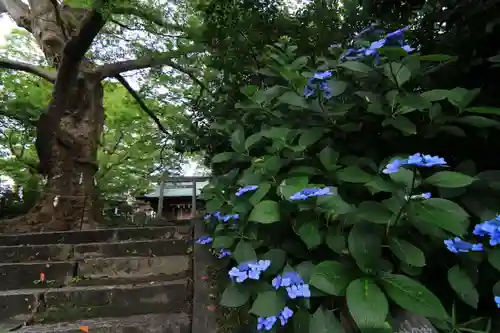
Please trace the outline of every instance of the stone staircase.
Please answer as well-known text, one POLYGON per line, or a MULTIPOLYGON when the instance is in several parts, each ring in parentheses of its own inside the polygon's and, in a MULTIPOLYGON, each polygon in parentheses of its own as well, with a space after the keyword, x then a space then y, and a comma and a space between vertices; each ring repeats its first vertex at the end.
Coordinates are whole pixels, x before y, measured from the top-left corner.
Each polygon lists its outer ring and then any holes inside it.
POLYGON ((193 229, 191 225, 114 229, 26 234, 0 235, 0 333, 11 331, 41 333, 80 333, 88 328, 89 333, 102 333, 106 332, 123 333, 148 332, 159 333, 192 333, 193 289, 193 264, 192 247, 193 229))

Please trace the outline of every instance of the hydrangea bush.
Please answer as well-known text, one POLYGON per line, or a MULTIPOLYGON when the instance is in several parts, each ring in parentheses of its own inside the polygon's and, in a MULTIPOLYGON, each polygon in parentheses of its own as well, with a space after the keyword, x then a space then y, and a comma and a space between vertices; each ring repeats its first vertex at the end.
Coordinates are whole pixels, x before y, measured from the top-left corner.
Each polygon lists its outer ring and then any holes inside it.
POLYGON ((222 306, 248 311, 255 316, 254 328, 259 331, 314 332, 342 332, 353 323, 362 332, 391 332, 391 313, 398 309, 429 318, 442 332, 485 332, 491 327, 490 318, 494 315, 500 292, 496 284, 500 267, 500 251, 492 249, 500 240, 500 221, 495 208, 477 202, 477 193, 492 187, 485 172, 477 173, 473 161, 463 161, 431 151, 440 131, 452 136, 463 130, 458 126, 491 119, 476 114, 489 108, 469 107, 477 91, 462 89, 422 91, 418 81, 442 63, 454 59, 444 55, 422 55, 404 40, 406 28, 387 33, 372 27, 355 36, 352 40, 330 46, 328 57, 296 57, 296 47, 283 38, 265 57, 267 66, 259 71, 267 78, 261 86, 248 86, 242 91, 246 98, 235 105, 246 113, 243 118, 217 124, 227 131, 232 150, 215 155, 212 162, 228 172, 217 177, 202 191, 207 210, 205 220, 209 234, 196 242, 212 246, 215 255, 228 263, 227 286, 221 297, 222 306))

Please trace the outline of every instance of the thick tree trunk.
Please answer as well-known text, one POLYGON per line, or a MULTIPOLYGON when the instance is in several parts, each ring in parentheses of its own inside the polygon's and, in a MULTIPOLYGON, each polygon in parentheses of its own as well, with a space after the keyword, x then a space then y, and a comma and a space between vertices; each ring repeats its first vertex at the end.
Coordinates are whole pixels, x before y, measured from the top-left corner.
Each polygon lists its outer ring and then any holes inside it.
MULTIPOLYGON (((85 229, 95 227, 100 219, 100 209, 95 179, 97 168, 97 159, 98 139, 102 131, 104 119, 103 102, 103 90, 99 79, 95 80, 91 77, 78 80, 78 86, 71 89, 72 93, 68 97, 71 101, 71 107, 66 110, 61 122, 61 130, 60 137, 53 138, 52 142, 46 142, 45 147, 50 148, 51 162, 48 168, 47 180, 44 190, 37 203, 26 215, 9 221, 6 226, 7 231, 64 230, 85 229)), ((43 121, 39 125, 43 126, 43 121)))

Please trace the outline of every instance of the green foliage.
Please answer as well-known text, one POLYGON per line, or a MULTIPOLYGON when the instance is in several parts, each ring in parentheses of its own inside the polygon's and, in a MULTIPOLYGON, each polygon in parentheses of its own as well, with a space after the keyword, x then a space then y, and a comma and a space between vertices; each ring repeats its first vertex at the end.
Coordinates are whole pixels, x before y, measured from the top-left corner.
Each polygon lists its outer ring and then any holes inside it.
MULTIPOLYGON (((213 248, 231 250, 236 268, 250 260, 265 259, 271 260, 271 267, 263 272, 259 281, 230 282, 222 298, 222 305, 251 307, 250 313, 258 317, 278 316, 285 305, 294 310, 293 324, 287 324, 286 331, 303 332, 342 332, 338 318, 351 318, 361 331, 391 332, 391 309, 400 307, 414 314, 430 318, 447 332, 462 332, 469 322, 492 317, 495 311, 492 288, 499 274, 489 269, 486 277, 479 267, 500 267, 497 252, 491 251, 487 259, 471 253, 454 256, 447 249, 443 241, 456 236, 466 237, 485 216, 498 211, 498 203, 479 200, 498 191, 487 179, 498 179, 494 173, 485 174, 482 164, 459 158, 465 153, 447 155, 447 151, 459 152, 452 142, 471 126, 494 136, 499 128, 492 113, 482 113, 483 120, 473 120, 464 114, 478 92, 461 88, 424 90, 416 80, 443 57, 384 51, 380 64, 368 58, 341 62, 338 55, 333 54, 317 63, 300 58, 296 45, 283 41, 268 48, 262 58, 265 65, 260 72, 269 77, 267 84, 246 86, 235 107, 244 111, 244 116, 225 119, 225 136, 230 143, 211 160, 219 174, 203 194, 210 213, 239 214, 237 222, 229 224, 211 218, 207 220, 214 238, 213 248), (311 299, 287 299, 284 289, 272 290, 268 284, 274 276, 295 271, 311 289, 311 299), (404 160, 417 151, 443 155, 449 163, 444 167, 408 167, 392 173, 381 172, 395 158, 404 160), (330 70, 333 77, 326 80, 329 89, 337 90, 329 99, 317 84, 317 93, 310 97, 304 96, 303 88, 315 73, 330 70), (330 194, 297 199, 296 194, 311 188, 330 188, 330 194), (488 294, 488 304, 477 314, 480 291, 488 294), (240 195, 233 194, 239 189, 251 185, 259 186, 240 195), (455 304, 460 304, 459 311, 450 312, 455 304), (432 193, 432 198, 422 197, 423 192, 432 193)), ((486 330, 486 325, 474 324, 478 332, 486 330)), ((216 120, 214 125, 222 131, 223 125, 216 120)))

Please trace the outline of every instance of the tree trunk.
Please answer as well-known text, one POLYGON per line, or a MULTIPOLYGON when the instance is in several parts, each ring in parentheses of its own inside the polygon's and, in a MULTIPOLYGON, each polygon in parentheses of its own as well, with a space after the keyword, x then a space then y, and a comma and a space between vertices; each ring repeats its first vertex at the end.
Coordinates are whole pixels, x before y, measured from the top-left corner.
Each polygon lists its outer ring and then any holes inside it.
MULTIPOLYGON (((50 148, 51 162, 48 167, 47 174, 47 180, 43 192, 35 206, 25 215, 7 222, 6 231, 68 230, 94 228, 100 219, 100 209, 95 178, 97 167, 97 159, 98 139, 102 132, 104 120, 103 97, 103 89, 99 79, 95 80, 91 77, 85 77, 77 81, 77 87, 72 87, 69 98, 71 106, 65 111, 65 115, 60 122, 61 128, 60 137, 55 137, 49 142, 44 142, 45 148, 50 148)), ((38 125, 43 126, 43 120, 38 125)))

